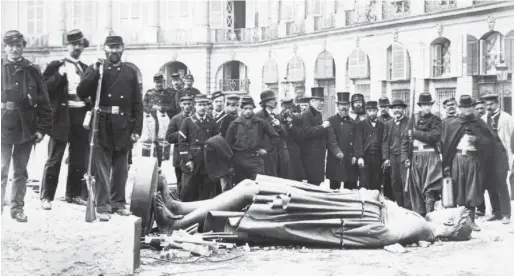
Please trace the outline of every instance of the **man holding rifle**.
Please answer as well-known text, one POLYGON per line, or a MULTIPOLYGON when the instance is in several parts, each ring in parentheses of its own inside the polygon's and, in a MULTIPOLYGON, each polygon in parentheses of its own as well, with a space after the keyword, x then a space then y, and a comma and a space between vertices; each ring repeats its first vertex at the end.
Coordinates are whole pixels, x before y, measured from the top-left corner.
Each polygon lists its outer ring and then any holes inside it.
MULTIPOLYGON (((105 41, 104 45, 106 60, 101 60, 87 68, 83 79, 77 89, 77 94, 81 97, 91 97, 93 101, 99 101, 97 137, 94 147, 93 167, 96 178, 96 197, 97 211, 100 215, 100 220, 109 220, 112 212, 125 216, 130 215, 125 205, 125 185, 128 173, 128 156, 132 143, 136 143, 142 133, 143 111, 142 96, 135 70, 121 62, 121 58, 124 48, 124 44, 121 36, 108 36, 105 41), (102 75, 100 98, 96 99, 96 92, 99 80, 101 73, 102 75)), ((92 126, 93 130, 97 126, 92 126)))

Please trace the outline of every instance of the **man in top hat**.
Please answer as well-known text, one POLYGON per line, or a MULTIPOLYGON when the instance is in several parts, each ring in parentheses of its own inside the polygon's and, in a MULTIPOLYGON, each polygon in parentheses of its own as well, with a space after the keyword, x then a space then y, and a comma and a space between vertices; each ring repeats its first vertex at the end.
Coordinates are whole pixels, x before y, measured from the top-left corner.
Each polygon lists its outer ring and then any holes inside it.
POLYGON ((302 113, 309 109, 310 103, 310 98, 308 97, 302 97, 297 100, 298 104, 302 113))
MULTIPOLYGON (((174 144, 173 157, 173 165, 175 169, 175 174, 177 181, 177 189, 179 197, 180 197, 182 189, 182 171, 180 163, 180 158, 178 145, 179 139, 179 132, 181 127, 184 120, 191 115, 193 108, 193 98, 189 96, 183 96, 180 100, 180 108, 181 112, 173 117, 170 122, 167 129, 166 135, 166 139, 170 144, 174 144)), ((179 198, 182 200, 184 198, 179 198)))
POLYGON ((378 103, 379 107, 379 111, 380 115, 379 114, 378 119, 384 123, 384 124, 389 121, 393 118, 390 114, 390 102, 388 98, 386 97, 380 97, 378 103))
POLYGON ((195 113, 189 117, 185 118, 180 128, 179 133, 178 146, 181 159, 182 179, 182 189, 180 197, 185 201, 193 201, 210 199, 216 196, 216 185, 209 178, 205 167, 204 150, 205 141, 219 133, 219 128, 214 119, 207 115, 207 111, 210 101, 206 95, 197 95, 194 99, 195 113))
POLYGON ((337 92, 337 103, 338 113, 328 119, 331 125, 328 130, 328 136, 327 147, 328 149, 326 167, 326 176, 330 181, 330 189, 340 189, 342 181, 345 189, 357 189, 358 172, 355 166, 356 160, 353 143, 355 139, 355 124, 354 120, 350 118, 349 114, 350 104, 350 92, 337 92))
POLYGON ((1 105, 2 114, 1 133, 1 203, 3 213, 4 198, 8 181, 8 175, 12 157, 13 171, 11 206, 11 217, 19 222, 28 222, 23 210, 28 175, 27 166, 32 148, 35 143, 40 143, 45 134, 49 134, 52 127, 52 112, 49 102, 46 85, 37 66, 33 64, 23 57, 23 51, 26 45, 25 39, 19 31, 12 30, 5 33, 3 40, 5 56, 1 61, 2 66, 1 105))
MULTIPOLYGON (((260 95, 261 100, 259 104, 261 108, 261 110, 255 113, 255 116, 260 118, 268 122, 280 136, 285 135, 281 128, 281 125, 279 120, 278 115, 273 112, 277 106, 277 101, 274 92, 270 90, 265 90, 260 95)), ((284 142, 281 138, 281 142, 263 157, 264 161, 264 174, 272 176, 277 176, 278 160, 278 152, 281 147, 283 147, 284 142)), ((269 144, 269 138, 264 141, 265 144, 269 144)))
POLYGON ((366 119, 366 111, 364 107, 365 103, 364 97, 362 94, 356 93, 351 96, 351 106, 350 117, 356 122, 358 122, 366 119))
POLYGON ((186 96, 184 95, 190 96, 194 98, 197 94, 198 95, 202 93, 197 89, 193 87, 194 81, 194 77, 190 74, 189 74, 184 77, 183 82, 184 80, 184 87, 176 92, 176 102, 179 102, 181 97, 186 96))
POLYGON ((445 176, 451 176, 453 180, 454 201, 457 206, 465 206, 470 212, 470 217, 472 221, 472 230, 477 231, 481 230, 475 223, 475 208, 483 201, 483 190, 482 185, 485 177, 484 173, 488 167, 501 166, 506 167, 506 164, 499 164, 491 161, 490 157, 496 155, 503 155, 506 161, 506 154, 499 141, 495 143, 495 139, 499 140, 488 127, 486 123, 479 118, 474 114, 473 101, 471 97, 467 95, 462 95, 459 102, 460 115, 453 120, 448 120, 443 122, 441 141, 442 155, 443 157, 442 164, 445 176))
POLYGON ((233 180, 236 184, 245 179, 250 179, 255 180, 257 174, 264 174, 264 161, 263 157, 273 150, 280 141, 280 137, 268 122, 258 117, 254 114, 255 104, 252 98, 248 96, 241 98, 241 115, 231 123, 227 131, 226 140, 233 152, 233 157, 235 173, 233 180), (265 139, 269 139, 269 143, 264 143, 265 139))
POLYGON ((323 87, 311 87, 310 107, 305 111, 302 114, 301 120, 303 124, 299 136, 302 162, 305 170, 308 183, 320 186, 319 185, 325 180, 325 169, 326 143, 328 131, 327 129, 331 124, 327 121, 323 121, 322 113, 324 102, 324 91, 323 87))
POLYGON ((393 115, 393 119, 385 123, 385 127, 382 148, 382 153, 384 161, 384 168, 390 168, 390 171, 392 194, 386 194, 387 188, 384 192, 388 198, 397 202, 398 205, 405 208, 409 208, 408 198, 404 194, 404 180, 406 176, 406 168, 401 161, 401 154, 402 138, 407 132, 408 119, 405 115, 405 110, 407 106, 402 99, 394 99, 390 105, 393 115))
POLYGON ((90 100, 77 96, 77 88, 88 66, 79 60, 84 48, 89 47, 89 43, 80 30, 72 30, 66 34, 68 55, 63 59, 50 62, 43 74, 47 87, 54 118, 48 146, 48 157, 44 170, 40 195, 41 199, 41 206, 43 210, 50 210, 55 194, 58 183, 62 160, 67 145, 69 142, 68 172, 65 199, 68 203, 72 203, 80 205, 86 205, 86 201, 80 196, 88 193, 83 178, 87 166, 86 161, 89 146, 88 131, 83 126, 85 116, 87 111, 91 109, 90 100))
POLYGON ((412 160, 408 159, 409 149, 409 139, 408 135, 404 135, 402 139, 402 161, 406 168, 410 168, 410 177, 407 181, 410 201, 412 205, 412 210, 424 216, 428 213, 434 211, 434 205, 441 195, 442 183, 442 171, 440 155, 437 145, 441 136, 441 119, 437 116, 432 114, 431 110, 434 102, 430 93, 420 93, 418 103, 421 111, 416 123, 413 127, 412 137, 413 141, 413 147, 412 160))
POLYGON ((77 94, 81 97, 91 97, 93 102, 98 101, 100 108, 98 126, 98 137, 93 160, 96 180, 96 198, 97 210, 101 220, 109 220, 111 212, 124 216, 131 215, 126 208, 125 195, 125 185, 128 174, 128 157, 133 143, 137 142, 141 135, 144 112, 141 92, 136 71, 122 62, 121 58, 124 48, 123 38, 119 36, 108 36, 105 41, 104 46, 106 58, 88 67, 77 89, 77 94), (103 71, 100 99, 96 99, 96 91, 100 75, 100 67, 103 71))
POLYGON ((445 119, 453 119, 457 117, 458 116, 457 111, 457 102, 455 98, 453 97, 452 97, 445 99, 443 102, 443 106, 445 110, 446 114, 445 119))
POLYGON ((235 120, 238 116, 238 112, 239 104, 240 97, 236 95, 230 95, 226 97, 227 104, 226 102, 225 114, 218 123, 220 130, 220 134, 224 137, 226 137, 226 134, 229 126, 231 122, 235 120))
POLYGON ((482 98, 476 98, 474 101, 474 105, 475 113, 478 117, 482 118, 486 113, 485 102, 482 98))
POLYGON ((382 167, 382 144, 384 132, 384 125, 377 117, 378 109, 376 101, 368 101, 365 106, 367 116, 366 120, 363 120, 356 123, 355 138, 355 155, 357 158, 357 163, 360 169, 359 176, 359 182, 360 186, 369 189, 381 190, 383 172, 382 167))
MULTIPOLYGON (((490 94, 483 97, 488 112, 487 115, 483 115, 482 118, 492 130, 493 134, 499 138, 507 156, 506 167, 498 163, 496 168, 492 168, 492 171, 487 171, 486 174, 488 176, 485 187, 488 191, 490 201, 492 208, 492 216, 486 219, 490 221, 501 219, 503 223, 508 224, 510 221, 511 209, 507 184, 508 171, 510 168, 510 162, 512 162, 512 156, 510 150, 511 138, 511 134, 514 129, 514 123, 513 119, 510 115, 499 108, 498 95, 494 94, 490 94), (493 175, 493 179, 489 178, 493 175)), ((499 157, 494 155, 495 159, 499 157)))

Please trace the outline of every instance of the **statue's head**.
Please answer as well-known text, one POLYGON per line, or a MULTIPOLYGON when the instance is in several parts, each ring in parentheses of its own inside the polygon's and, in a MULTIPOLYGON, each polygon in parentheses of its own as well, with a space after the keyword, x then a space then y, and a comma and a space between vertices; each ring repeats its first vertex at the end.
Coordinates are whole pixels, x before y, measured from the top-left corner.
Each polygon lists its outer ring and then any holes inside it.
POLYGON ((471 220, 469 216, 469 210, 463 207, 456 208, 440 209, 426 215, 426 220, 434 227, 435 237, 445 240, 459 241, 464 240, 469 240, 472 232, 471 227, 471 220))

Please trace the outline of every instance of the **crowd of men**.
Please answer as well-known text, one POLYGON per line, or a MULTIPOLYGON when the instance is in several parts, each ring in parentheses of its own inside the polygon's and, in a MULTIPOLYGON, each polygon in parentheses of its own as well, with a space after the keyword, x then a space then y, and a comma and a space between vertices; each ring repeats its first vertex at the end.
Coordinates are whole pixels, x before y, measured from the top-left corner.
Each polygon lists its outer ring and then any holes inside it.
POLYGON ((141 138, 146 154, 155 154, 160 167, 163 160, 172 159, 177 179, 178 193, 181 201, 197 201, 211 198, 230 189, 244 179, 255 179, 258 173, 320 185, 328 178, 331 189, 354 189, 363 188, 379 190, 387 197, 402 206, 423 215, 433 211, 435 202, 441 198, 443 177, 452 177, 455 204, 469 209, 475 232, 481 230, 474 222, 475 214, 485 215, 484 193, 487 189, 492 208, 492 216, 487 220, 501 220, 505 225, 510 222, 511 209, 507 177, 514 147, 514 123, 510 115, 500 110, 498 95, 489 95, 476 99, 464 94, 458 101, 451 97, 443 102, 447 116, 443 119, 432 113, 434 102, 430 93, 421 93, 417 99, 420 112, 415 116, 406 113, 407 104, 400 99, 381 98, 377 101, 365 101, 362 94, 337 93, 337 114, 323 119, 324 91, 322 87, 312 87, 311 96, 282 100, 280 109, 274 91, 267 90, 260 93, 259 110, 255 112, 257 105, 251 96, 226 95, 219 90, 208 96, 193 87, 194 78, 190 75, 171 74, 171 87, 165 87, 165 77, 159 73, 154 76, 155 88, 142 95, 136 72, 120 60, 125 46, 120 36, 107 36, 104 45, 106 58, 89 66, 80 61, 81 53, 89 43, 78 29, 67 33, 67 56, 48 65, 43 74, 22 56, 26 41, 19 31, 8 31, 3 38, 6 56, 2 63, 2 207, 11 159, 14 170, 11 209, 11 216, 19 222, 26 222, 27 218, 23 211, 27 177, 27 164, 33 145, 49 135, 48 156, 43 175, 41 193, 41 208, 51 210, 65 149, 69 143, 69 164, 65 198, 68 203, 85 205, 87 197, 83 176, 86 169, 90 126, 88 114, 95 102, 99 101, 99 121, 93 161, 96 184, 96 208, 102 220, 109 220, 111 214, 130 215, 125 203, 125 188, 133 145, 141 138), (100 99, 95 98, 100 75, 102 75, 100 99))

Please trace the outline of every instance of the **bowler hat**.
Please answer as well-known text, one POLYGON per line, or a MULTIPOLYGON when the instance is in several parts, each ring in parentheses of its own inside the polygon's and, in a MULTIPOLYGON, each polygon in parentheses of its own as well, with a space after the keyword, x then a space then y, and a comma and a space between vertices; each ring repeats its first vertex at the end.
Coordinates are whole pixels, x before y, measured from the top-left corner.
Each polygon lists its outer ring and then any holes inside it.
POLYGON ((481 98, 476 98, 474 101, 474 105, 480 104, 484 104, 486 102, 481 98))
POLYGON ((379 107, 386 107, 390 106, 390 103, 388 98, 386 97, 380 97, 378 103, 379 107))
POLYGON ((78 29, 74 29, 66 33, 66 40, 67 44, 70 44, 80 42, 85 46, 83 47, 89 47, 89 41, 84 37, 82 32, 78 29))
POLYGON ((365 108, 366 110, 371 109, 378 109, 377 105, 378 107, 378 105, 377 101, 368 101, 367 103, 366 101, 365 108))
POLYGON ((15 30, 9 30, 11 31, 7 31, 4 36, 3 39, 4 44, 6 44, 18 42, 23 42, 24 47, 25 47, 27 43, 23 36, 19 31, 15 30))
POLYGON ((359 100, 364 102, 364 98, 362 94, 358 93, 354 94, 351 97, 351 101, 352 103, 356 101, 360 101, 359 100))
POLYGON ((273 91, 269 90, 264 90, 266 91, 261 92, 260 97, 260 104, 262 104, 270 100, 276 99, 276 97, 273 91))
POLYGON ((394 99, 390 105, 391 108, 398 106, 407 107, 407 106, 403 100, 399 99, 394 99))
POLYGON ((482 96, 482 98, 484 101, 489 100, 498 100, 498 95, 496 94, 489 94, 482 96))
POLYGON ((206 96, 208 95, 201 94, 197 94, 199 95, 195 95, 194 98, 195 103, 206 102, 210 102, 210 99, 206 96))
POLYGON ((241 100, 241 104, 240 107, 242 108, 247 105, 251 105, 255 108, 256 107, 253 99, 251 96, 245 96, 247 95, 243 96, 241 100))
POLYGON ((348 92, 338 92, 337 95, 337 103, 340 104, 349 104, 350 102, 350 93, 348 92))
POLYGON ((180 78, 180 74, 178 73, 175 73, 171 74, 171 76, 172 79, 176 79, 180 78))
POLYGON ((430 93, 424 92, 420 94, 418 100, 418 105, 427 104, 433 104, 434 102, 430 93))
POLYGON ((186 80, 190 80, 194 81, 194 77, 190 74, 188 74, 183 78, 186 80))
POLYGON ((316 99, 323 100, 325 99, 324 94, 324 88, 322 87, 312 87, 311 90, 311 99, 316 99))
POLYGON ((443 105, 445 105, 449 102, 453 101, 457 101, 456 100, 454 97, 450 97, 448 98, 443 101, 443 105))
POLYGON ((459 107, 472 107, 473 105, 473 100, 471 96, 467 95, 462 95, 460 98, 459 103, 459 107))
POLYGON ((184 96, 183 96, 180 98, 180 102, 187 101, 193 101, 193 98, 191 96, 186 95, 184 96))
POLYGON ((297 101, 297 103, 309 103, 311 98, 309 97, 308 97, 302 96, 304 97, 300 97, 297 101))
POLYGON ((117 45, 121 44, 122 45, 124 44, 123 40, 121 36, 107 36, 105 40, 104 45, 117 45))
POLYGON ((211 98, 213 100, 216 98, 220 97, 224 97, 224 96, 223 92, 219 91, 214 91, 216 92, 212 93, 211 98))
POLYGON ((164 77, 163 74, 159 73, 158 73, 156 74, 155 74, 153 78, 154 82, 159 82, 164 81, 164 77))

